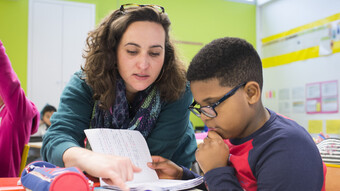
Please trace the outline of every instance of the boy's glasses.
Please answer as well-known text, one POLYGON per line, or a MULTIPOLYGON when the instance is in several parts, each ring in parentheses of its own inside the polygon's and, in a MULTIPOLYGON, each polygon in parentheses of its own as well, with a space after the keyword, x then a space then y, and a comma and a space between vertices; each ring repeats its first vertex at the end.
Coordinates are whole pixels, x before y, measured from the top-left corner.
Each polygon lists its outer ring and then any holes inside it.
POLYGON ((245 83, 239 84, 239 85, 235 87, 223 96, 220 100, 213 104, 208 106, 204 106, 199 108, 195 107, 193 107, 197 104, 195 100, 189 107, 189 110, 193 113, 198 117, 201 117, 201 113, 202 113, 208 117, 213 118, 217 117, 217 112, 215 111, 215 107, 216 107, 224 101, 230 97, 235 94, 238 89, 243 86, 246 85, 247 82, 243 82, 245 83))
POLYGON ((141 5, 137 4, 124 4, 120 6, 120 10, 121 12, 125 12, 125 9, 130 8, 146 7, 150 7, 156 10, 161 13, 164 13, 164 7, 158 5, 148 4, 141 5))

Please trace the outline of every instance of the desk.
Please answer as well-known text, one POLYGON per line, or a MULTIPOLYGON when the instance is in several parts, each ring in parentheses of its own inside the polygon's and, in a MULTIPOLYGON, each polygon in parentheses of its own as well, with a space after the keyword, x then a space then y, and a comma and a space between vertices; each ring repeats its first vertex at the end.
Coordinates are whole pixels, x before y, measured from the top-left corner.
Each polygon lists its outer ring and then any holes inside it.
POLYGON ((41 149, 42 145, 42 142, 29 142, 28 145, 33 148, 36 148, 41 149))
MULTIPOLYGON (((0 178, 0 191, 26 191, 24 187, 21 185, 17 185, 17 184, 20 179, 20 177, 15 177, 11 178, 0 178)), ((94 182, 94 186, 97 187, 101 186, 100 185, 99 180, 95 178, 91 177, 88 176, 88 178, 94 182)))
POLYGON ((17 183, 18 182, 20 178, 18 177, 14 177, 16 178, 0 178, 0 191, 25 191, 24 187, 22 186, 18 186, 17 183))
POLYGON ((340 189, 340 165, 326 164, 327 168, 326 179, 326 190, 329 191, 339 191, 340 189))
MULTIPOLYGON (((16 177, 12 178, 0 178, 0 191, 26 191, 24 187, 22 186, 18 186, 17 183, 19 181, 20 177, 16 177)), ((88 178, 94 182, 94 191, 108 191, 112 189, 107 189, 100 187, 99 180, 96 178, 90 177, 92 176, 87 176, 88 178)), ((198 189, 188 189, 191 191, 201 191, 198 189)))

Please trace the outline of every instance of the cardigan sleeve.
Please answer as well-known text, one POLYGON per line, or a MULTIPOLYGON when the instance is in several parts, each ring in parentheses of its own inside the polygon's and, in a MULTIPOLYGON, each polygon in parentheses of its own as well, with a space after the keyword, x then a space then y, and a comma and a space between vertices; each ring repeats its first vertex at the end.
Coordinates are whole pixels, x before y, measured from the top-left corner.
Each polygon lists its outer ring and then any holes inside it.
POLYGON ((86 136, 84 130, 89 128, 94 103, 92 99, 92 92, 90 88, 81 77, 81 75, 78 71, 71 79, 65 88, 60 98, 60 102, 57 113, 56 111, 51 118, 51 125, 46 133, 43 138, 43 146, 41 152, 43 159, 56 165, 62 167, 64 166, 63 159, 62 160, 63 154, 68 148, 73 147, 84 147, 84 141, 86 136))

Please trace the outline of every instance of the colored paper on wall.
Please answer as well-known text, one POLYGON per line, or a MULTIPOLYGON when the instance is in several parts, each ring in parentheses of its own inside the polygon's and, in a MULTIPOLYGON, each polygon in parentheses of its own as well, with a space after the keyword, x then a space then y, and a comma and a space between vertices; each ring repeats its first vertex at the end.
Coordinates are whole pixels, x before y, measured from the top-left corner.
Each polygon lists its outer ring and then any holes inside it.
POLYGON ((326 120, 326 133, 329 134, 340 134, 340 120, 326 120))
POLYGON ((292 101, 292 106, 293 112, 298 113, 304 113, 305 109, 305 105, 303 101, 294 101, 293 103, 292 101))
POLYGON ((308 123, 308 132, 312 134, 317 134, 323 131, 323 121, 321 120, 309 120, 308 123))

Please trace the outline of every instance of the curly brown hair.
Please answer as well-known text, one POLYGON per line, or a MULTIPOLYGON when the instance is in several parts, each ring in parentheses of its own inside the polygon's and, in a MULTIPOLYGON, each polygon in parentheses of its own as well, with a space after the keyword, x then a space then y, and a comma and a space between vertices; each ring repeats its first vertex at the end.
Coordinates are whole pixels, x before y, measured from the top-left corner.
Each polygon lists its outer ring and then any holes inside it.
POLYGON ((130 24, 137 21, 148 21, 157 23, 162 25, 165 31, 166 36, 165 41, 165 55, 163 67, 158 77, 154 83, 159 90, 160 91, 161 99, 165 101, 174 101, 178 99, 185 90, 186 84, 186 71, 184 66, 177 56, 173 42, 170 41, 169 30, 171 23, 167 15, 156 10, 150 7, 141 7, 137 8, 128 8, 123 11, 116 10, 103 19, 97 28, 90 32, 86 40, 87 46, 85 50, 86 54, 82 56, 85 58, 85 65, 81 68, 85 74, 85 79, 87 83, 93 90, 93 98, 100 101, 100 106, 104 109, 108 109, 113 105, 115 98, 115 86, 118 74, 117 65, 117 48, 124 33, 130 24))

